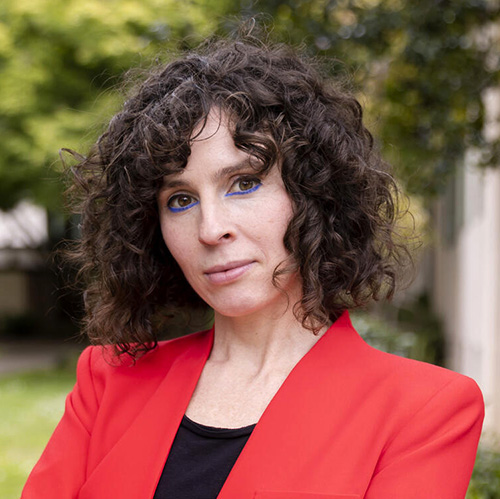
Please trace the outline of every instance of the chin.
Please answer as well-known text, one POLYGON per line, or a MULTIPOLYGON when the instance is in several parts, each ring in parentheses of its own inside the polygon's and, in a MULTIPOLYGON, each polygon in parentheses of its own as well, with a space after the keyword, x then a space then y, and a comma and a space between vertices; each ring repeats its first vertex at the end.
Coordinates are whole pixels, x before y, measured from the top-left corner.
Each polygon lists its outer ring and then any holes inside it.
POLYGON ((282 314, 296 299, 299 294, 293 285, 298 286, 296 280, 289 279, 283 292, 278 289, 269 283, 260 283, 253 292, 249 289, 251 286, 228 288, 224 290, 220 290, 218 294, 208 294, 203 297, 216 314, 222 316, 235 318, 253 315, 261 313, 267 315, 271 315, 282 314))
POLYGON ((287 306, 288 302, 285 298, 284 302, 282 293, 274 297, 267 296, 260 299, 254 296, 250 297, 246 297, 240 294, 223 301, 215 301, 210 304, 211 306, 218 315, 235 318, 248 316, 260 313, 264 313, 272 311, 282 311, 283 308, 287 306))
POLYGON ((213 305, 212 307, 217 314, 226 317, 232 317, 234 318, 247 316, 257 312, 263 308, 255 304, 240 303, 234 304, 227 304, 223 305, 217 304, 213 305))

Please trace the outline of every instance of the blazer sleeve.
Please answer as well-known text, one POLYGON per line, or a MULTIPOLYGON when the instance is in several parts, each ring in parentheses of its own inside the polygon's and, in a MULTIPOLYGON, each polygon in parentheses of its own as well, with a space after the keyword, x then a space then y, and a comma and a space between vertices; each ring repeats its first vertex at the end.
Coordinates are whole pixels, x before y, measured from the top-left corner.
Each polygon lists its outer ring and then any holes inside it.
POLYGON ((380 458, 374 475, 366 492, 365 499, 384 499, 390 497, 399 497, 407 499, 457 499, 465 497, 473 468, 484 415, 484 405, 481 392, 473 380, 464 376, 457 376, 431 397, 399 430, 386 447, 380 458))
POLYGON ((50 439, 42 455, 29 476, 22 493, 21 499, 37 499, 44 498, 65 499, 76 498, 80 489, 86 478, 86 467, 89 443, 93 425, 98 408, 98 402, 95 389, 94 377, 91 366, 94 347, 89 347, 82 352, 77 365, 77 380, 73 389, 66 398, 65 411, 63 416, 50 439))

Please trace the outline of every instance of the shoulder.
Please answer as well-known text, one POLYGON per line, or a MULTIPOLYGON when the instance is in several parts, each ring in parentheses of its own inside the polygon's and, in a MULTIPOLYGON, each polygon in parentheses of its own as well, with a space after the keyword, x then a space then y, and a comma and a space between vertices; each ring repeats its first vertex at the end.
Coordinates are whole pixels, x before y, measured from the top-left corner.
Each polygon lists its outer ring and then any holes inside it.
POLYGON ((332 348, 339 352, 333 353, 336 361, 343 365, 343 370, 349 371, 349 375, 356 378, 358 382, 371 387, 378 392, 385 392, 399 399, 410 398, 416 402, 425 400, 437 394, 441 391, 459 392, 467 394, 474 399, 482 400, 481 392, 477 384, 473 379, 448 369, 442 367, 384 352, 369 345, 356 330, 346 314, 335 333, 336 338, 331 339, 332 348))
MULTIPOLYGON (((461 492, 442 492, 443 475, 454 474, 461 477, 456 487, 466 489, 472 468, 484 416, 484 404, 481 392, 476 382, 471 378, 444 368, 380 351, 368 345, 350 324, 346 324, 333 344, 338 350, 331 348, 329 354, 338 366, 331 369, 332 374, 343 379, 338 385, 337 395, 332 404, 341 399, 346 412, 344 420, 356 421, 356 438, 370 442, 372 450, 377 449, 378 460, 374 470, 374 477, 367 497, 389 497, 398 486, 398 497, 415 497, 414 486, 421 481, 422 493, 424 497, 459 497, 461 492), (406 491, 406 478, 411 489, 406 491)), ((330 408, 338 410, 335 404, 330 408)))
POLYGON ((383 426, 389 425, 394 429, 403 425, 417 414, 424 413, 437 418, 449 416, 453 412, 460 413, 473 420, 482 420, 484 409, 482 394, 477 384, 473 379, 445 368, 379 351, 366 343, 353 327, 346 316, 325 344, 324 354, 328 361, 325 371, 332 378, 342 378, 342 393, 364 409, 383 426))
POLYGON ((378 453, 377 461, 366 497, 391 497, 397 489, 397 497, 463 497, 471 474, 484 416, 484 404, 481 392, 476 382, 471 378, 444 368, 379 351, 366 344, 360 337, 359 344, 351 358, 359 373, 356 379, 359 386, 353 389, 357 405, 361 410, 364 424, 358 432, 376 448, 378 453))
POLYGON ((420 483, 420 492, 426 497, 463 497, 471 474, 484 417, 484 404, 481 392, 476 382, 467 376, 436 366, 375 351, 369 355, 380 363, 379 376, 375 391, 379 394, 377 408, 373 422, 382 438, 381 452, 372 480, 369 497, 385 497, 396 485, 402 497, 415 497, 415 484, 420 483), (449 482, 442 478, 447 476, 452 477, 449 482))
POLYGON ((454 394, 462 400, 468 399, 483 403, 481 392, 476 382, 471 378, 464 375, 442 367, 380 351, 366 344, 366 358, 373 367, 373 375, 377 382, 383 386, 391 387, 401 398, 410 396, 413 400, 422 402, 435 396, 446 393, 452 395, 454 394))
POLYGON ((148 380, 154 384, 154 380, 160 381, 167 373, 174 362, 182 355, 190 354, 195 356, 200 355, 210 340, 210 329, 170 340, 160 341, 156 347, 137 359, 134 360, 126 356, 116 357, 112 346, 89 346, 80 355, 77 366, 77 379, 79 384, 92 384, 98 392, 103 390, 105 386, 110 384, 114 385, 125 382, 129 384, 135 380, 142 382, 148 380))
POLYGON ((477 383, 471 378, 459 373, 434 365, 379 351, 363 342, 359 360, 363 365, 363 380, 357 380, 363 384, 374 404, 370 412, 378 422, 379 428, 384 428, 387 432, 387 440, 398 439, 400 434, 408 438, 424 439, 430 434, 442 436, 446 433, 460 435, 471 431, 478 437, 484 416, 484 403, 481 391, 477 383))

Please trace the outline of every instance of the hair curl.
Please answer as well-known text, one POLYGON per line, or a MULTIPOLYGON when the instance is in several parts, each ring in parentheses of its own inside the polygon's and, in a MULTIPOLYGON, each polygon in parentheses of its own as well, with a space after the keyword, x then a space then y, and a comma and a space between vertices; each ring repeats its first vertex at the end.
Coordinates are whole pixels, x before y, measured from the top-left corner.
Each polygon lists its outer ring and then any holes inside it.
POLYGON ((205 43, 197 50, 154 70, 135 90, 86 157, 73 169, 76 181, 73 191, 80 198, 81 238, 72 254, 81 264, 80 275, 85 281, 85 331, 94 343, 113 343, 120 353, 127 352, 133 356, 153 348, 156 343, 155 318, 165 306, 197 306, 201 301, 190 287, 162 239, 157 206, 157 195, 164 176, 184 168, 188 159, 194 130, 206 119, 211 109, 219 108, 231 118, 235 145, 259 159, 263 170, 279 163, 284 184, 293 202, 294 214, 285 234, 284 243, 295 264, 295 268, 277 268, 274 277, 275 284, 280 273, 296 270, 301 274, 303 297, 293 308, 299 321, 313 331, 339 316, 344 309, 364 306, 372 299, 391 297, 394 291, 399 257, 406 251, 395 236, 397 186, 375 148, 372 136, 362 123, 362 110, 358 101, 338 84, 322 76, 313 62, 285 45, 267 45, 249 37, 205 43))

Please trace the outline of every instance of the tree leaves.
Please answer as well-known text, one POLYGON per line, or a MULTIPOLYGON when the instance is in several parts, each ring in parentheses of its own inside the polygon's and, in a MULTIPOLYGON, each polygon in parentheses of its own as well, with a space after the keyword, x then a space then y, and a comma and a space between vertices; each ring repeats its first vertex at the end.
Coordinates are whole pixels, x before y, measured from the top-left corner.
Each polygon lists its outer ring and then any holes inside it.
MULTIPOLYGON (((401 0, 322 0, 277 2, 259 1, 252 5, 253 13, 263 10, 275 17, 277 35, 295 43, 306 42, 313 53, 343 60, 353 69, 351 75, 368 113, 368 122, 372 122, 386 154, 395 166, 401 180, 410 192, 432 195, 441 190, 457 164, 462 161, 467 148, 480 148, 485 150, 488 165, 496 165, 498 143, 485 141, 482 131, 484 126, 484 104, 482 97, 484 90, 499 85, 500 55, 500 14, 498 2, 482 0, 424 0, 417 2, 405 2, 401 0)), ((332 72, 345 71, 345 66, 336 65, 331 66, 332 72)))
POLYGON ((102 129, 104 123, 118 108, 121 98, 117 89, 125 70, 135 66, 147 66, 159 54, 173 49, 187 37, 194 43, 216 29, 215 17, 218 9, 224 7, 223 2, 186 2, 180 10, 179 4, 171 0, 111 0, 104 2, 96 0, 3 0, 0 9, 0 130, 2 136, 0 147, 0 208, 7 209, 20 199, 28 197, 52 209, 60 208, 62 184, 56 180, 58 166, 58 150, 64 146, 84 152, 102 129))
POLYGON ((416 3, 397 0, 256 0, 250 3, 239 0, 196 0, 180 4, 172 0, 3 0, 0 7, 0 208, 7 208, 26 196, 55 210, 60 204, 62 184, 55 180, 58 166, 57 151, 64 146, 84 152, 119 105, 121 97, 117 91, 122 75, 131 66, 148 66, 155 57, 163 58, 171 50, 192 46, 212 32, 231 30, 230 15, 238 13, 245 17, 264 13, 274 28, 274 37, 282 41, 305 45, 310 52, 323 58, 330 73, 342 79, 348 73, 365 108, 368 123, 380 139, 385 154, 394 165, 401 181, 410 192, 432 195, 439 191, 469 148, 481 148, 485 164, 494 165, 498 162, 498 139, 486 141, 483 133, 485 110, 482 94, 499 84, 500 54, 500 17, 498 0, 422 0, 416 3))

